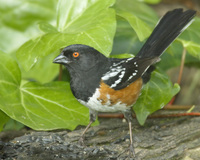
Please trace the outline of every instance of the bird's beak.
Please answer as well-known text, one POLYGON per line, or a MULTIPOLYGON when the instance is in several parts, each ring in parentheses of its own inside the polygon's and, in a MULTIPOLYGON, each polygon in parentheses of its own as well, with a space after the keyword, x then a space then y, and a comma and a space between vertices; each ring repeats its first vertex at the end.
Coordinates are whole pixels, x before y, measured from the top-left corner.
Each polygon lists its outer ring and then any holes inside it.
POLYGON ((56 57, 53 61, 53 63, 64 64, 69 64, 70 62, 68 58, 66 57, 61 53, 61 54, 56 57))

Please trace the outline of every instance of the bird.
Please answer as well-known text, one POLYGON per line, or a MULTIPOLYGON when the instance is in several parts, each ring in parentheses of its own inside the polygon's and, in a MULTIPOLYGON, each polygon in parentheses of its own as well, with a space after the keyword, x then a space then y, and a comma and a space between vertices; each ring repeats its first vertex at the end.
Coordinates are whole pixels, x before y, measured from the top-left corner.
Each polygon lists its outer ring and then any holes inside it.
POLYGON ((195 17, 196 11, 189 9, 185 11, 181 8, 179 8, 167 12, 160 20, 151 34, 135 57, 119 59, 106 57, 96 49, 90 46, 82 44, 72 44, 64 48, 60 54, 53 61, 53 63, 63 64, 69 72, 70 76, 70 88, 75 98, 83 105, 89 108, 90 121, 80 137, 79 142, 84 144, 84 136, 91 125, 96 119, 98 112, 122 112, 128 123, 130 136, 130 145, 128 149, 130 157, 135 157, 132 128, 132 123, 133 119, 132 114, 132 107, 135 103, 140 95, 143 86, 150 80, 151 74, 155 70, 154 64, 160 61, 160 57, 162 54, 177 37, 191 24, 195 17))

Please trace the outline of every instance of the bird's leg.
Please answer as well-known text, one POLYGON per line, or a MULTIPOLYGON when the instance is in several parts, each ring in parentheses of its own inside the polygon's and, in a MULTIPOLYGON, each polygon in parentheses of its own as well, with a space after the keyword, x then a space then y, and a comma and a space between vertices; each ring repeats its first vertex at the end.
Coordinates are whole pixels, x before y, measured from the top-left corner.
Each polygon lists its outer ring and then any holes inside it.
POLYGON ((79 143, 82 145, 84 145, 84 138, 85 134, 90 127, 92 123, 96 120, 97 114, 97 112, 90 109, 90 122, 89 123, 82 133, 80 139, 79 138, 79 143))
POLYGON ((130 157, 135 157, 134 145, 133 140, 132 125, 132 121, 133 119, 132 114, 132 110, 129 110, 125 112, 124 115, 128 122, 129 128, 130 139, 129 154, 130 157))
POLYGON ((89 123, 87 126, 84 131, 83 131, 79 140, 79 142, 81 145, 85 145, 84 142, 84 136, 87 131, 91 125, 94 121, 89 120, 91 121, 89 123))
POLYGON ((132 123, 131 122, 127 122, 129 123, 129 127, 130 139, 130 147, 129 156, 131 157, 135 157, 134 145, 133 140, 132 127, 132 123))

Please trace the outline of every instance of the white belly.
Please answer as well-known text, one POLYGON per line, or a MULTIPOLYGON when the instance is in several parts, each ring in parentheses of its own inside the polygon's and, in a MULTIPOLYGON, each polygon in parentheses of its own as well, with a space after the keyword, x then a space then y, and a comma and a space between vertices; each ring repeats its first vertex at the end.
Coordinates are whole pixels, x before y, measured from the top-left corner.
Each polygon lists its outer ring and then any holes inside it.
POLYGON ((120 111, 121 112, 126 111, 129 107, 130 106, 126 106, 126 105, 119 102, 113 105, 112 106, 109 100, 109 95, 107 96, 108 100, 105 104, 102 105, 101 101, 97 99, 100 95, 99 90, 97 89, 94 95, 90 98, 88 102, 85 102, 81 100, 78 100, 79 102, 90 109, 100 112, 116 112, 120 111))

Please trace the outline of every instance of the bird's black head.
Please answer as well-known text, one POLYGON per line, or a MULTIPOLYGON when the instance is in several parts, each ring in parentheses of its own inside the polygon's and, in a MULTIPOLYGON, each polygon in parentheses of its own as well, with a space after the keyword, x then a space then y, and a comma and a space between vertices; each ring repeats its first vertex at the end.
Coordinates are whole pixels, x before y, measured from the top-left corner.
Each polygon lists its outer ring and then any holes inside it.
POLYGON ((107 58, 99 52, 93 48, 89 46, 80 44, 73 44, 75 45, 66 46, 68 47, 64 48, 60 55, 56 57, 53 61, 55 63, 63 64, 64 65, 69 69, 83 71, 89 70, 95 66, 99 61, 103 61, 105 62, 107 58))

